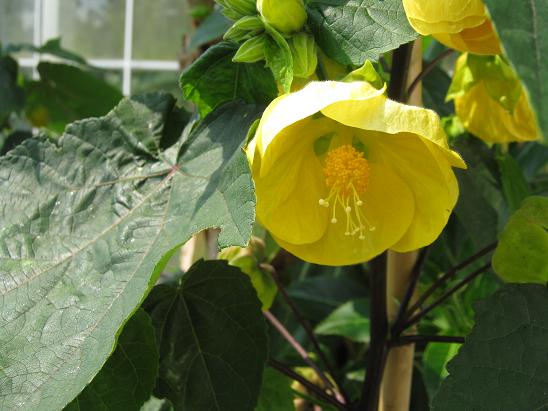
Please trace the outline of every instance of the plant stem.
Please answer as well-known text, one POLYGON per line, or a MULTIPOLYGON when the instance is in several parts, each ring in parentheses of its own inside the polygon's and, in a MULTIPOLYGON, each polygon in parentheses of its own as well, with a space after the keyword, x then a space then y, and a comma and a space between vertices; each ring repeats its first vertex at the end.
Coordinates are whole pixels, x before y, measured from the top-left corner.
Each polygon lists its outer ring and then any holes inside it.
POLYGON ((268 365, 301 384, 320 399, 334 406, 338 409, 342 410, 346 410, 346 407, 341 403, 331 396, 323 391, 322 389, 311 382, 294 371, 289 367, 273 359, 268 359, 268 365))
POLYGON ((413 315, 414 312, 421 307, 422 304, 440 287, 444 284, 455 275, 458 271, 479 259, 490 252, 496 248, 497 242, 495 242, 485 247, 476 253, 450 269, 444 274, 436 279, 436 280, 420 297, 409 309, 405 317, 408 318, 413 315))
POLYGON ((398 329, 403 321, 405 321, 407 309, 416 288, 420 275, 428 254, 428 247, 424 247, 420 252, 418 258, 413 267, 410 275, 410 279, 409 284, 403 299, 402 300, 396 316, 393 323, 392 330, 392 334, 394 337, 394 331, 398 329))
POLYGON ((463 344, 465 341, 464 337, 460 336, 453 336, 431 335, 408 335, 404 336, 401 336, 391 341, 390 342, 390 346, 393 347, 405 345, 409 344, 422 343, 436 342, 443 343, 454 343, 463 344))
POLYGON ((434 58, 434 59, 425 65, 424 68, 411 83, 407 90, 406 95, 406 100, 412 93, 417 86, 424 77, 433 70, 436 65, 442 60, 454 53, 454 49, 447 49, 434 58))
POLYGON ((402 45, 394 51, 393 56, 390 82, 387 93, 389 98, 396 101, 402 102, 405 100, 406 94, 405 90, 409 65, 412 53, 413 43, 409 43, 402 45))
POLYGON ((377 411, 379 402, 380 390, 387 351, 388 323, 386 309, 386 265, 387 257, 385 252, 371 261, 370 266, 370 341, 367 361, 366 376, 362 389, 362 393, 359 405, 359 410, 377 411))
MULTIPOLYGON (((323 351, 320 346, 319 342, 311 326, 301 313, 296 305, 286 291, 285 288, 280 279, 277 272, 274 267, 268 264, 261 264, 261 268, 262 268, 270 272, 277 286, 278 290, 298 321, 305 331, 309 339, 314 347, 317 354, 328 371, 331 376, 335 379, 335 373, 323 351)), ((340 392, 342 397, 336 399, 344 403, 347 403, 348 397, 339 384, 337 384, 338 391, 340 392)), ((338 395, 336 390, 336 395, 338 395)))
POLYGON ((489 262, 476 270, 467 276, 451 288, 438 299, 430 305, 413 316, 407 321, 402 325, 401 331, 416 323, 426 315, 442 303, 453 294, 458 290, 470 282, 478 276, 491 268, 491 263, 489 262))
POLYGON ((332 390, 337 397, 337 391, 330 380, 327 378, 323 372, 317 365, 309 356, 306 350, 302 346, 291 334, 285 327, 270 311, 267 310, 262 313, 280 334, 295 350, 300 356, 307 364, 308 366, 312 368, 323 383, 327 387, 332 390))

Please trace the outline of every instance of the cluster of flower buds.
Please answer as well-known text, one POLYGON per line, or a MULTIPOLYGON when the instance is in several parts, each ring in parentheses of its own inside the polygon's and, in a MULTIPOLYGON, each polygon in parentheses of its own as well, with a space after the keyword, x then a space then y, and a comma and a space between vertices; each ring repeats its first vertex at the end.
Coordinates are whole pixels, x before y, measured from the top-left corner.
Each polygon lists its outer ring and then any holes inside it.
POLYGON ((317 49, 313 36, 304 31, 307 15, 303 0, 216 0, 218 4, 222 6, 224 14, 235 22, 224 35, 224 39, 239 43, 240 47, 233 58, 233 62, 244 63, 255 63, 263 60, 271 70, 281 89, 287 93, 293 78, 302 79, 307 79, 314 75, 318 63, 317 49), (280 73, 278 67, 290 67, 290 74, 288 78, 287 72, 280 73), (280 60, 284 64, 277 64, 280 60))

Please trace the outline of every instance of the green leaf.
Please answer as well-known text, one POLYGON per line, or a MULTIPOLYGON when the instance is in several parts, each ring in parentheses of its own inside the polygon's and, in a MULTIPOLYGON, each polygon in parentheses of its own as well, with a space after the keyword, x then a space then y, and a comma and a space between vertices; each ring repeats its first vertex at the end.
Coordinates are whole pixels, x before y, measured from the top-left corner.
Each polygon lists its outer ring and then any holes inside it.
POLYGON ((181 133, 180 112, 174 108, 175 98, 156 92, 124 100, 105 117, 85 120, 68 126, 64 135, 55 143, 43 137, 29 139, 0 159, 0 304, 2 311, 0 318, 0 409, 19 408, 37 410, 61 409, 91 381, 113 349, 117 332, 139 303, 174 251, 195 233, 209 227, 220 227, 219 246, 245 245, 249 238, 254 218, 254 191, 247 163, 241 148, 248 127, 260 113, 257 107, 234 103, 219 108, 194 129, 181 147, 176 165, 169 160, 168 152, 160 149, 163 141, 181 133))
POLYGON ((335 278, 330 274, 306 279, 293 283, 287 288, 287 292, 297 304, 305 317, 314 321, 321 321, 342 304, 353 299, 361 298, 367 291, 364 286, 346 275, 335 278))
POLYGON ((24 95, 23 90, 17 85, 18 66, 15 60, 8 56, 0 57, 0 128, 11 112, 22 110, 24 103, 24 95))
POLYGON ((294 395, 291 386, 292 380, 272 368, 264 368, 262 387, 257 406, 254 411, 294 411, 295 407, 293 403, 293 399, 294 395))
POLYGON ((548 141, 548 90, 546 86, 546 78, 548 78, 548 63, 544 57, 548 54, 548 28, 545 23, 548 19, 548 3, 543 0, 526 0, 518 2, 510 0, 484 0, 502 44, 504 51, 527 90, 530 101, 537 115, 538 123, 546 141, 548 141))
POLYGON ((347 65, 362 66, 367 59, 376 61, 379 55, 417 38, 417 34, 409 24, 401 0, 312 0, 309 4, 309 22, 317 42, 322 50, 331 58, 342 64, 347 65))
POLYGON ((49 40, 40 47, 30 44, 25 44, 9 45, 6 50, 7 53, 14 53, 22 51, 29 51, 34 53, 47 54, 71 62, 83 65, 87 64, 85 59, 79 55, 71 51, 64 49, 61 45, 61 38, 54 38, 49 40))
POLYGON ((322 335, 332 335, 341 336, 360 343, 368 343, 370 336, 369 303, 368 299, 356 299, 348 302, 340 306, 325 319, 316 326, 315 333, 322 335))
POLYGON ((114 411, 119 410, 130 411, 134 410, 139 411, 141 406, 149 399, 156 382, 159 358, 151 319, 144 310, 139 309, 126 323, 118 340, 116 349, 99 372, 91 382, 64 410, 69 411, 114 411))
POLYGON ((501 236, 499 244, 493 258, 493 266, 496 273, 506 281, 524 283, 524 282, 543 283, 548 282, 548 266, 547 262, 548 250, 548 198, 532 196, 526 199, 523 203, 521 208, 512 215, 501 236))
POLYGON ((271 73, 260 63, 249 64, 231 62, 238 48, 236 44, 228 42, 222 42, 210 48, 195 61, 181 76, 180 83, 184 96, 196 104, 202 116, 204 116, 216 107, 222 103, 240 98, 249 103, 267 104, 277 96, 277 89, 271 73))
POLYGON ((463 136, 453 142, 454 147, 463 157, 468 166, 467 170, 455 170, 459 185, 460 195, 455 209, 455 213, 478 248, 486 246, 496 240, 498 233, 504 222, 498 211, 503 209, 504 199, 500 191, 500 187, 498 167, 491 151, 481 140, 467 136, 463 136))
POLYGON ((472 410, 492 411, 538 410, 545 409, 548 401, 548 393, 546 386, 548 379, 548 290, 541 285, 525 284, 523 285, 506 285, 494 295, 476 304, 476 325, 457 355, 447 366, 449 374, 433 401, 433 410, 453 411, 472 410))
POLYGON ((453 102, 446 102, 445 97, 448 89, 451 83, 451 79, 443 70, 436 66, 424 78, 422 82, 422 91, 424 107, 434 110, 442 117, 449 116, 454 113, 454 106, 453 102))
POLYGON ((44 126, 56 132, 62 132, 68 123, 84 118, 102 116, 109 112, 122 98, 120 91, 97 76, 94 72, 71 65, 56 63, 42 62, 37 67, 40 77, 40 81, 32 81, 27 84, 26 92, 28 97, 27 114, 33 124, 39 127, 44 126))
POLYGON ((177 410, 207 410, 239 411, 254 410, 260 392, 263 370, 267 355, 266 325, 261 312, 261 305, 248 277, 237 268, 228 265, 226 261, 198 261, 182 278, 180 284, 155 286, 144 306, 153 318, 160 354, 160 371, 158 387, 159 392, 173 403, 177 410))
POLYGON ((424 381, 429 394, 432 397, 437 391, 444 378, 448 375, 446 368, 447 363, 457 354, 462 344, 446 343, 429 343, 424 351, 422 360, 423 364, 423 371, 424 381))
POLYGON ((213 41, 218 38, 222 37, 225 32, 231 27, 232 22, 227 18, 218 10, 214 9, 209 15, 198 27, 192 36, 187 50, 194 50, 213 41))
POLYGON ((496 158, 499 167, 502 186, 504 195, 509 208, 510 213, 512 213, 518 209, 522 201, 531 194, 529 188, 522 171, 514 158, 507 153, 506 154, 500 155, 496 158))

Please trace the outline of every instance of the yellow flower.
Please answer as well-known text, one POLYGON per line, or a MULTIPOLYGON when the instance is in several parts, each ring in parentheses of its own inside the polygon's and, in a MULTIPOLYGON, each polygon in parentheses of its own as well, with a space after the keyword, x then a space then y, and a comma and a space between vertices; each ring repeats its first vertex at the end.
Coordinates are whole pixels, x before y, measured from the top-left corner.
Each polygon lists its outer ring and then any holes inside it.
POLYGON ((536 140, 540 138, 540 134, 535 117, 519 80, 509 65, 500 56, 476 56, 464 54, 458 58, 455 67, 455 74, 447 99, 454 99, 456 114, 461 120, 466 130, 483 140, 488 142, 501 143, 536 140))
POLYGON ((417 32, 423 35, 431 35, 439 41, 449 47, 461 51, 479 54, 493 55, 501 53, 499 41, 485 10, 482 0, 402 0, 410 24, 417 32))
POLYGON ((279 97, 270 104, 263 115, 254 138, 246 149, 256 187, 258 219, 271 233, 279 245, 306 261, 329 265, 346 265, 368 260, 389 248, 399 251, 409 251, 433 242, 444 227, 458 197, 458 186, 451 166, 466 167, 459 155, 449 149, 437 115, 430 110, 400 104, 387 99, 383 89, 378 90, 366 82, 327 82, 310 82, 300 91, 279 97))

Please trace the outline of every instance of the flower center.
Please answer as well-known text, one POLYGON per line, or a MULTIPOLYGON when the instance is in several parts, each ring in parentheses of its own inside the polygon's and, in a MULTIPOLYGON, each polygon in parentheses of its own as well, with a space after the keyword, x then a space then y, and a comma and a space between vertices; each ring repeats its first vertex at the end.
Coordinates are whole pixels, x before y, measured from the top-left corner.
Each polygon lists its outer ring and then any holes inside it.
POLYGON ((352 146, 347 144, 334 149, 328 152, 325 161, 324 170, 325 182, 330 191, 327 198, 319 200, 319 205, 327 208, 331 207, 331 223, 338 224, 337 213, 341 211, 346 215, 346 224, 345 235, 350 236, 359 235, 359 239, 365 239, 366 230, 372 231, 375 229, 366 218, 361 208, 364 203, 361 197, 366 191, 369 183, 369 165, 363 154, 352 146))

